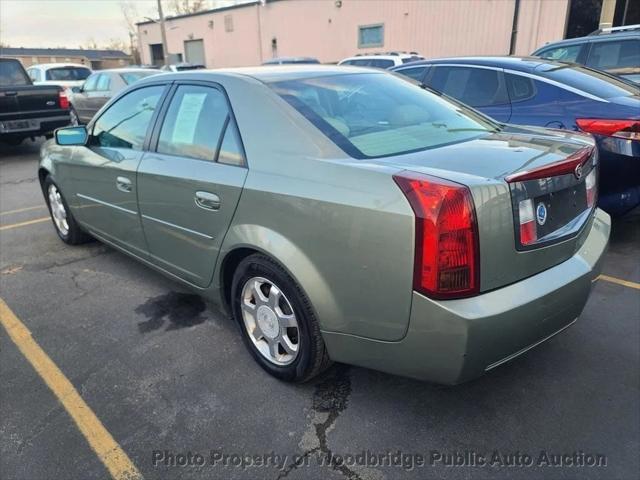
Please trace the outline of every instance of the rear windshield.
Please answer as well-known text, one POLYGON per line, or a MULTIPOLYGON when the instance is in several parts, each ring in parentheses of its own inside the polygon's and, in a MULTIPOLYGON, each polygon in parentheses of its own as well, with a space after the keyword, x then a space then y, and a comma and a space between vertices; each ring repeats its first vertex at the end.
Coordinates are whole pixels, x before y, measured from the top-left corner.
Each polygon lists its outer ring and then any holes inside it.
POLYGON ((127 72, 120 74, 125 83, 129 85, 133 83, 142 78, 153 75, 159 73, 155 71, 141 71, 139 72, 127 72))
POLYGON ((607 73, 587 68, 579 67, 575 65, 543 65, 536 68, 535 72, 542 77, 559 82, 582 91, 601 98, 609 98, 636 95, 640 94, 640 89, 607 73))
POLYGON ((496 131, 498 126, 486 118, 397 76, 380 73, 350 74, 277 82, 269 84, 278 94, 349 155, 355 158, 374 158, 413 152, 467 140, 496 131))
POLYGON ((0 86, 24 86, 32 83, 18 60, 6 60, 0 59, 0 86))
POLYGON ((61 81, 80 81, 84 80, 91 74, 91 70, 87 68, 81 67, 55 67, 57 68, 48 69, 46 72, 46 80, 61 81))

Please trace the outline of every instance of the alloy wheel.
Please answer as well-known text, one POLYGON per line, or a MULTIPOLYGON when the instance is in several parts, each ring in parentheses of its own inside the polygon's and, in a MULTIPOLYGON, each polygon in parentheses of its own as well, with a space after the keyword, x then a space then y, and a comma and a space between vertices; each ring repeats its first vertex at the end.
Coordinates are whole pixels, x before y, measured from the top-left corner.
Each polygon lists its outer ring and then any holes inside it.
POLYGON ((291 304, 279 287, 269 280, 263 277, 252 277, 245 282, 241 295, 241 308, 244 325, 249 338, 261 355, 275 365, 283 366, 290 364, 297 358, 300 347, 300 333, 298 323, 291 304))
POLYGON ((69 226, 67 218, 67 213, 60 193, 55 185, 51 184, 48 189, 48 197, 52 218, 57 229, 63 236, 67 236, 69 233, 69 226))

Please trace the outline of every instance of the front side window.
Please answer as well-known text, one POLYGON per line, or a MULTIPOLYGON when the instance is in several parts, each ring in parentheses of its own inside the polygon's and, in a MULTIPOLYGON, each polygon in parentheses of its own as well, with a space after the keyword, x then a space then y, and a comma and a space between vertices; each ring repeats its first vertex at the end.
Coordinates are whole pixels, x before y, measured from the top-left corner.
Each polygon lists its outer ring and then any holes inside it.
POLYGON ((602 70, 613 70, 631 67, 640 68, 640 40, 624 40, 620 41, 597 42, 593 43, 586 64, 591 67, 602 70))
POLYGON ((87 91, 88 92, 93 91, 97 90, 96 89, 98 78, 102 75, 96 74, 89 76, 88 78, 83 85, 83 91, 87 91))
POLYGON ((183 156, 205 160, 214 161, 219 140, 228 120, 229 112, 225 96, 221 91, 215 88, 195 85, 181 85, 177 89, 167 112, 161 131, 157 148, 157 152, 172 155, 183 156))
POLYGON ((154 112, 165 86, 149 86, 131 92, 118 100, 107 109, 96 122, 93 131, 90 144, 95 146, 141 150, 154 112))
POLYGON ((406 76, 415 80, 419 82, 422 82, 426 68, 425 66, 418 66, 420 67, 404 68, 395 71, 400 74, 406 76))
POLYGON ((429 80, 429 86, 462 102, 473 107, 479 107, 504 104, 508 102, 501 85, 499 71, 491 69, 466 67, 454 67, 436 66, 434 73, 429 80))
POLYGON ((496 131, 498 126, 473 111, 457 105, 438 95, 396 76, 383 73, 365 73, 361 74, 347 74, 306 79, 277 82, 270 84, 271 88, 349 155, 355 158, 369 158, 403 154, 467 140, 496 131))
POLYGON ((358 48, 380 47, 384 45, 384 28, 383 24, 374 25, 360 26, 358 32, 358 48))
POLYGON ((91 74, 91 70, 87 68, 83 67, 57 67, 46 70, 46 80, 63 81, 81 81, 86 79, 91 74))
POLYGON ((556 60, 559 61, 572 62, 576 62, 578 56, 580 52, 582 45, 578 44, 579 45, 573 45, 561 46, 548 49, 541 52, 537 55, 543 58, 556 60))

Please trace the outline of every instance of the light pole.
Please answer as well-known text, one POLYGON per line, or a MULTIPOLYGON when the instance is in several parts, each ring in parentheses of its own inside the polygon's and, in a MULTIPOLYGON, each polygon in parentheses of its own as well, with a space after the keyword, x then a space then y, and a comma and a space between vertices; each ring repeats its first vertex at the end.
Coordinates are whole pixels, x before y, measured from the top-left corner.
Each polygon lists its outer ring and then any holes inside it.
POLYGON ((158 13, 161 32, 162 44, 163 51, 164 65, 168 65, 168 59, 169 57, 166 37, 166 33, 164 17, 161 2, 161 0, 157 0, 158 13))

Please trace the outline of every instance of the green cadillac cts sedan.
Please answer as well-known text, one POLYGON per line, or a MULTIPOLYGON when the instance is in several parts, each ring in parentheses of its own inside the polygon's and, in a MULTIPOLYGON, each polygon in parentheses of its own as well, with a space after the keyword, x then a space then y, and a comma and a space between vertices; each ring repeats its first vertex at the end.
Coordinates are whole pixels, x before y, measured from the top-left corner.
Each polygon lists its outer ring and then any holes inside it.
POLYGON ((598 161, 593 139, 582 134, 500 124, 454 101, 386 72, 349 67, 306 65, 187 72, 153 76, 135 83, 104 106, 87 126, 60 129, 42 149, 39 178, 58 236, 72 246, 94 237, 130 255, 225 307, 238 324, 248 350, 266 371, 281 379, 300 382, 314 377, 334 360, 450 385, 474 378, 517 356, 567 328, 579 317, 599 270, 610 232, 609 215, 597 209, 598 161))

